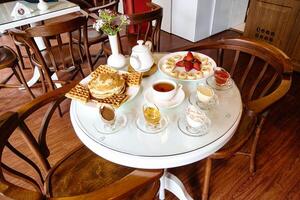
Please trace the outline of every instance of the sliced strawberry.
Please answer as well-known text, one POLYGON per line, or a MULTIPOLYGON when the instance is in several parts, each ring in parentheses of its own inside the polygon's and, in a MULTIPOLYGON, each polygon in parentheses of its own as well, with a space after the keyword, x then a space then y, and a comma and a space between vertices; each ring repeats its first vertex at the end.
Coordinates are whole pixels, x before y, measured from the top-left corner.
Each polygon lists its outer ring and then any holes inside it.
POLYGON ((193 69, 193 63, 191 62, 186 61, 185 64, 185 69, 187 72, 193 69))
POLYGON ((193 64, 193 68, 197 70, 198 71, 202 70, 201 69, 201 63, 199 62, 194 62, 193 64))
POLYGON ((185 67, 185 61, 183 60, 179 61, 176 63, 176 66, 181 67, 185 67))
POLYGON ((185 57, 184 58, 185 61, 190 61, 190 62, 194 60, 193 54, 189 51, 185 57))
POLYGON ((194 58, 193 62, 197 62, 201 64, 203 63, 199 60, 200 59, 194 58))

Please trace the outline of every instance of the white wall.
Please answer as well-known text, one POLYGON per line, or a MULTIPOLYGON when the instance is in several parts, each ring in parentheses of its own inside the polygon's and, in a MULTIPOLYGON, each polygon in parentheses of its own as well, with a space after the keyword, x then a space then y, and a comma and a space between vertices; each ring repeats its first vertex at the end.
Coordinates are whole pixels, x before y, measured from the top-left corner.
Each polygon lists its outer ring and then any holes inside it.
POLYGON ((176 35, 180 36, 189 40, 194 41, 195 37, 195 32, 197 13, 197 0, 190 0, 186 1, 180 0, 173 0, 172 7, 172 33, 176 35))
POLYGON ((231 13, 230 15, 228 28, 231 27, 233 27, 239 25, 243 23, 246 15, 247 9, 248 4, 249 0, 232 0, 231 9, 231 13))
POLYGON ((196 41, 209 37, 211 32, 212 27, 213 13, 214 5, 214 1, 212 0, 200 0, 202 1, 198 1, 197 7, 196 22, 196 26, 194 40, 192 41, 196 41))
POLYGON ((172 0, 152 0, 152 2, 157 4, 161 6, 163 9, 163 13, 162 24, 161 29, 167 32, 171 33, 172 31, 171 27, 172 21, 172 0))

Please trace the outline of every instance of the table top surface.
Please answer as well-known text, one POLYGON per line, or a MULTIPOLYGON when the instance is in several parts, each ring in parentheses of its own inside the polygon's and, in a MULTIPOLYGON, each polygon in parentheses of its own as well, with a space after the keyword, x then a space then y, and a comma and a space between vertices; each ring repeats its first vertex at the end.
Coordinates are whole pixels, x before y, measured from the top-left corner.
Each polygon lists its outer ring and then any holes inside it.
MULTIPOLYGON (((98 155, 119 164, 133 167, 146 168, 166 168, 184 165, 205 158, 219 149, 232 137, 241 117, 242 107, 241 97, 238 89, 234 84, 232 88, 224 91, 216 91, 219 100, 219 104, 208 112, 208 115, 211 120, 211 126, 207 135, 195 137, 184 134, 178 127, 178 119, 183 116, 188 103, 188 97, 195 93, 198 82, 180 82, 183 86, 185 94, 185 100, 178 106, 174 108, 161 110, 162 115, 167 116, 169 122, 167 128, 161 132, 154 134, 145 133, 137 128, 136 123, 137 116, 142 115, 142 107, 145 101, 144 94, 154 81, 161 79, 168 79, 158 71, 150 77, 144 78, 138 95, 131 101, 127 102, 118 109, 117 114, 124 113, 127 117, 127 126, 116 133, 112 134, 105 134, 101 133, 95 128, 95 124, 99 122, 99 109, 95 106, 88 106, 72 100, 70 112, 72 123, 76 133, 84 144, 98 155)), ((156 61, 164 54, 155 54, 156 61)))
POLYGON ((37 3, 31 3, 24 1, 14 1, 2 3, 0 3, 0 30, 4 30, 27 24, 32 23, 51 18, 74 12, 80 11, 80 7, 77 5, 71 2, 64 0, 60 0, 57 2, 51 2, 47 3, 49 7, 48 10, 44 11, 40 11, 37 7, 37 3), (23 16, 21 17, 17 17, 11 16, 11 14, 17 2, 19 2, 23 4, 32 10, 32 12, 28 15, 23 16))

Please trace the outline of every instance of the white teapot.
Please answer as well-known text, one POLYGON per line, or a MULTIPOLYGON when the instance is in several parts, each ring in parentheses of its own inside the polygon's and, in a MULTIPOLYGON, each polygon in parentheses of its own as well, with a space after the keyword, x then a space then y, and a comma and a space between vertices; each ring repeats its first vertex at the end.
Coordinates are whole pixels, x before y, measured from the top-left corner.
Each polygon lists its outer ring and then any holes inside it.
POLYGON ((142 40, 138 40, 137 43, 139 44, 132 48, 132 53, 130 57, 130 64, 134 69, 135 71, 142 72, 148 71, 152 66, 154 62, 151 51, 152 45, 153 44, 149 41, 146 41, 144 46, 143 44, 145 42, 142 40))

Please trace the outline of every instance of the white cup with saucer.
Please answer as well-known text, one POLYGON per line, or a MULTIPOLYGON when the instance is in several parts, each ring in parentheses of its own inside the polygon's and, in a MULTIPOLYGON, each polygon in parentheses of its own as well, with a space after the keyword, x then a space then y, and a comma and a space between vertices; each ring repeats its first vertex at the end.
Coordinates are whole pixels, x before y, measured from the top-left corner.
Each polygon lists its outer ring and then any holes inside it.
POLYGON ((208 86, 203 84, 199 84, 197 87, 197 97, 199 101, 205 104, 209 103, 209 101, 211 101, 214 97, 215 93, 213 89, 212 88, 208 86))
POLYGON ((167 79, 162 79, 154 82, 151 87, 152 93, 158 101, 166 101, 170 100, 176 95, 179 90, 181 90, 182 86, 181 84, 178 84, 174 81, 167 79))

